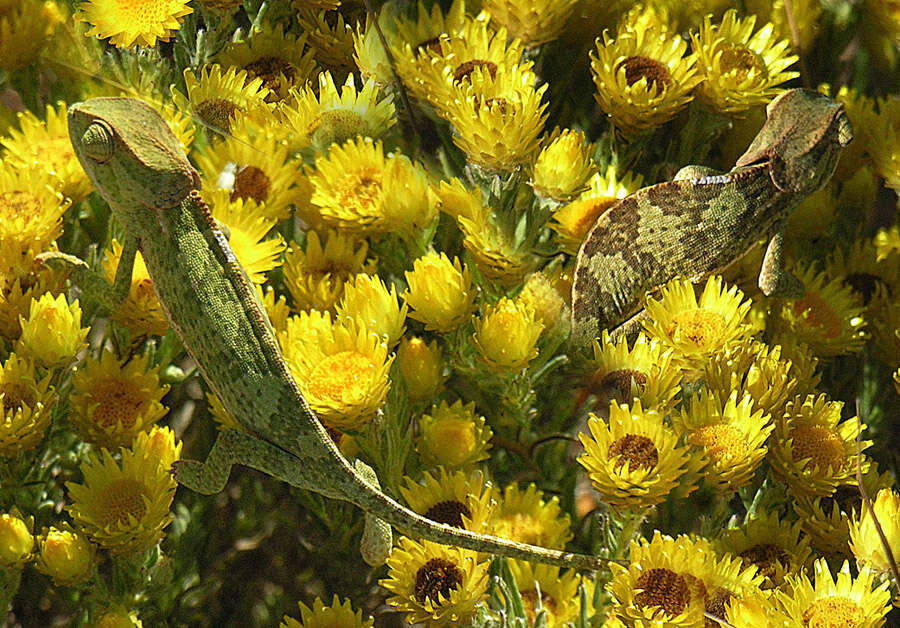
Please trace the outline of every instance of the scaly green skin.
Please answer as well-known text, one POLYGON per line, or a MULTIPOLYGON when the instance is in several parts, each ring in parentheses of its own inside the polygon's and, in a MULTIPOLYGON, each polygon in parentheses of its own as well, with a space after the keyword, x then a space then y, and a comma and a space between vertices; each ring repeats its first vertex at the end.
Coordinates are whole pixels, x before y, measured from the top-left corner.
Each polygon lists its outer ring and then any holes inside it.
MULTIPOLYGON (((130 265, 135 249, 141 252, 169 321, 226 409, 246 429, 246 433, 227 430, 219 435, 205 463, 181 460, 175 469, 179 483, 206 495, 222 490, 234 463, 252 467, 291 484, 355 504, 373 516, 366 519, 370 553, 382 554, 366 560, 384 560, 383 552, 391 528, 379 524, 377 517, 405 531, 433 541, 526 560, 579 568, 598 569, 607 562, 595 557, 551 550, 478 534, 432 521, 400 505, 378 489, 373 472, 361 467, 366 479, 343 457, 305 401, 283 359, 267 317, 249 281, 199 195, 199 177, 182 152, 174 135, 156 111, 140 101, 123 98, 96 98, 69 108, 69 130, 73 147, 84 168, 125 229, 127 236, 123 258, 130 265)), ((119 268, 113 292, 120 298, 126 293, 132 270, 119 268)))
POLYGON ((767 106, 767 121, 730 173, 720 173, 698 166, 688 166, 679 171, 673 181, 646 187, 615 204, 596 221, 578 253, 572 293, 573 347, 587 347, 605 328, 630 335, 636 331, 637 312, 644 294, 679 275, 697 281, 730 265, 765 237, 771 237, 759 278, 760 289, 768 296, 802 296, 800 281, 783 271, 781 255, 784 222, 797 202, 823 186, 833 174, 842 147, 853 138, 849 123, 841 105, 816 92, 796 88, 782 93, 767 106))

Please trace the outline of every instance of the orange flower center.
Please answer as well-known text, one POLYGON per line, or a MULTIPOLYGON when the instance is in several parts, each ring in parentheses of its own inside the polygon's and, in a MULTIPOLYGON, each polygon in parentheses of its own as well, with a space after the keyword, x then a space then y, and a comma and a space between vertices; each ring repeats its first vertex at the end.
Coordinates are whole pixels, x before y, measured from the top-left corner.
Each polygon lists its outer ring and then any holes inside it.
POLYGON ((814 293, 807 292, 806 297, 793 303, 794 314, 799 317, 805 316, 806 324, 812 327, 819 327, 826 338, 832 339, 841 336, 841 323, 840 319, 831 307, 818 295, 814 293))
POLYGON ((803 625, 818 628, 842 627, 863 625, 864 615, 862 610, 857 603, 850 599, 840 596, 831 596, 814 600, 803 612, 803 625))
POLYGON ((132 428, 144 404, 145 400, 139 389, 130 382, 114 378, 109 378, 97 383, 91 396, 93 401, 99 403, 94 412, 93 419, 95 423, 101 427, 113 427, 120 424, 123 429, 132 428))
POLYGON ((19 219, 23 221, 26 225, 40 221, 43 217, 39 200, 32 194, 28 192, 17 190, 0 193, 0 210, 5 220, 19 219))
POLYGON ((364 395, 370 386, 372 373, 374 366, 369 358, 356 351, 343 351, 327 357, 318 364, 310 375, 307 386, 311 395, 320 399, 340 402, 346 396, 357 398, 364 395))
POLYGON ((806 426, 801 425, 791 430, 791 437, 793 441, 792 454, 795 461, 809 459, 806 468, 832 469, 840 467, 845 458, 843 444, 840 436, 828 428, 816 425, 806 426))
POLYGON ((629 434, 616 440, 609 446, 607 454, 610 460, 615 460, 614 465, 617 472, 627 461, 629 470, 645 469, 649 470, 654 468, 658 462, 658 451, 652 440, 642 435, 629 434))
POLYGON ((540 541, 543 535, 544 527, 538 519, 528 513, 517 512, 499 516, 495 522, 496 526, 496 535, 501 537, 518 541, 524 543, 542 545, 540 541))
POLYGON ((97 523, 99 527, 121 524, 128 525, 130 516, 139 522, 146 513, 146 504, 143 498, 146 494, 146 489, 144 485, 131 478, 123 478, 109 484, 106 491, 96 495, 99 514, 97 523))
POLYGON ((266 201, 271 189, 271 182, 267 174, 261 169, 254 166, 247 165, 240 168, 235 176, 233 189, 230 195, 230 200, 234 201, 238 198, 245 199, 253 199, 258 203, 262 203, 266 201))
POLYGON ((719 313, 700 308, 680 312, 674 315, 667 331, 669 337, 688 341, 701 348, 710 346, 723 334, 726 324, 725 318, 719 313))
POLYGON ((712 459, 719 462, 724 462, 734 459, 738 459, 747 452, 747 445, 738 429, 731 425, 725 424, 713 424, 700 427, 692 433, 689 439, 692 444, 703 447, 712 459))
POLYGON ((343 185, 344 191, 339 200, 346 206, 356 209, 355 213, 365 216, 373 214, 381 198, 383 183, 381 169, 370 167, 346 173, 346 178, 343 185))

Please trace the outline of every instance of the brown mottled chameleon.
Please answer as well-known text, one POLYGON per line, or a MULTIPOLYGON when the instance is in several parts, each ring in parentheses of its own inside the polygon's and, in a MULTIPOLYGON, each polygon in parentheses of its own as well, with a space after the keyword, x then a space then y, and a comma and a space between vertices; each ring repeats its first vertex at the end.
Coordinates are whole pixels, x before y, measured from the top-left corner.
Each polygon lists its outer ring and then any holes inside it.
POLYGON ((842 148, 852 140, 852 130, 842 105, 816 92, 795 88, 778 95, 767 107, 767 121, 731 171, 724 174, 701 166, 685 166, 672 181, 646 187, 616 203, 596 221, 578 252, 572 295, 573 347, 586 347, 607 328, 615 335, 635 332, 642 298, 649 291, 680 275, 695 281, 719 271, 742 256, 762 238, 770 238, 759 276, 759 286, 766 296, 802 296, 800 281, 785 271, 782 265, 782 244, 785 220, 797 202, 820 188, 831 178, 842 148))

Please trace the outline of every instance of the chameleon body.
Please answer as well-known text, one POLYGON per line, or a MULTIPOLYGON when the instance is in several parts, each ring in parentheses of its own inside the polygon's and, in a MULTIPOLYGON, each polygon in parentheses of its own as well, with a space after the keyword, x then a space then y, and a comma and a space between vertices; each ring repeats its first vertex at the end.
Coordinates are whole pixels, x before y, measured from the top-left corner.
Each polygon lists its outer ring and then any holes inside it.
POLYGON ((161 306, 212 390, 245 431, 224 430, 218 437, 205 462, 181 461, 175 464, 177 481, 200 493, 211 494, 223 489, 234 463, 252 467, 290 484, 353 503, 368 513, 366 535, 384 539, 391 532, 385 521, 413 535, 438 542, 533 561, 594 570, 607 564, 600 558, 537 547, 472 532, 429 520, 406 508, 382 492, 371 468, 349 465, 308 406, 283 359, 267 315, 245 273, 199 195, 199 175, 189 163, 171 130, 154 109, 140 101, 124 98, 98 98, 74 105, 68 110, 71 143, 85 170, 128 234, 112 293, 121 296, 127 293, 135 251, 142 252, 161 306))
POLYGON ((770 237, 759 278, 760 289, 768 296, 801 296, 800 281, 783 271, 781 254, 784 223, 795 204, 824 185, 833 173, 842 147, 852 140, 851 127, 841 105, 816 92, 796 88, 782 93, 768 105, 766 122, 745 153, 737 161, 733 169, 724 174, 699 166, 688 166, 680 170, 673 181, 646 187, 616 203, 596 221, 578 252, 572 292, 573 345, 586 348, 605 328, 629 335, 635 332, 642 295, 679 275, 697 281, 730 265, 765 237, 770 237))

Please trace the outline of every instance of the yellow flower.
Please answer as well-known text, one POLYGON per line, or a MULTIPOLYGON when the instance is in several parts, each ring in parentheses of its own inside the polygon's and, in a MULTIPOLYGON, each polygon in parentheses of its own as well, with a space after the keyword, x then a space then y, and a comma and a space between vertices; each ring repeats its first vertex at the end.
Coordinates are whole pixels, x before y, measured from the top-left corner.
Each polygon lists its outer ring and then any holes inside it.
POLYGON ((8 166, 4 163, 0 175, 0 241, 8 255, 18 254, 23 261, 26 257, 30 259, 36 254, 48 250, 52 242, 62 234, 62 217, 70 205, 63 195, 52 188, 53 175, 34 168, 8 166))
POLYGON ((563 30, 577 3, 577 0, 539 0, 533 1, 511 0, 485 0, 482 7, 490 14, 492 23, 509 31, 509 39, 520 39, 528 50, 542 44, 557 39, 563 30))
POLYGON ((766 439, 774 428, 769 416, 760 409, 755 409, 752 397, 748 393, 739 399, 735 390, 727 399, 721 399, 704 387, 698 396, 692 396, 682 407, 680 415, 673 418, 674 426, 684 434, 688 443, 701 451, 709 463, 704 470, 704 482, 721 494, 731 493, 749 484, 767 452, 766 439))
POLYGON ((39 0, 19 0, 0 8, 0 69, 11 72, 24 68, 36 61, 56 28, 57 22, 48 16, 47 4, 39 0))
POLYGON ((50 387, 50 373, 41 380, 36 379, 35 365, 13 353, 0 366, 0 456, 14 456, 22 452, 31 450, 40 443, 50 422, 57 393, 50 387))
POLYGON ((305 35, 298 36, 284 32, 284 28, 281 24, 273 25, 266 22, 255 28, 243 39, 228 43, 215 57, 217 62, 230 69, 238 68, 247 72, 247 81, 257 78, 261 79, 263 87, 270 90, 270 100, 286 98, 290 87, 304 85, 312 73, 315 66, 313 50, 307 48, 305 35))
POLYGON ((388 375, 394 356, 389 356, 385 343, 364 326, 351 319, 346 319, 332 324, 326 312, 320 333, 310 332, 308 314, 302 313, 300 317, 289 321, 286 332, 279 337, 286 361, 310 407, 325 425, 343 431, 355 431, 370 421, 384 402, 390 385, 388 375))
POLYGON ((755 565, 765 580, 761 588, 766 589, 776 588, 782 585, 787 574, 798 574, 805 569, 811 553, 808 537, 801 534, 800 522, 791 522, 779 516, 777 512, 769 512, 762 510, 738 527, 724 529, 714 540, 715 547, 722 553, 729 552, 741 558, 746 566, 755 565))
POLYGON ((135 44, 148 47, 156 46, 157 39, 167 41, 181 26, 181 18, 193 12, 192 8, 188 6, 188 0, 133 0, 127 3, 120 0, 88 0, 82 3, 74 16, 75 20, 89 23, 93 28, 86 35, 101 38, 110 38, 110 43, 120 48, 127 48, 135 44))
POLYGON ((224 72, 219 64, 208 64, 201 67, 197 76, 191 68, 186 68, 183 73, 187 93, 186 97, 173 87, 171 93, 178 109, 193 114, 206 125, 219 132, 229 132, 237 117, 242 115, 257 121, 269 120, 273 106, 265 101, 271 90, 263 86, 262 79, 249 77, 247 72, 230 66, 224 72))
POLYGON ((881 489, 877 494, 871 505, 874 512, 874 520, 867 507, 861 506, 861 514, 852 516, 849 528, 850 546, 859 566, 865 565, 877 572, 888 574, 891 568, 879 531, 876 527, 875 520, 879 523, 888 547, 894 549, 900 546, 900 496, 894 489, 881 489))
POLYGON ((798 72, 785 70, 797 61, 797 55, 785 55, 790 43, 784 39, 778 41, 772 23, 766 24, 754 33, 757 16, 751 15, 743 19, 738 18, 737 11, 732 9, 726 12, 720 24, 714 26, 711 15, 706 17, 699 33, 692 33, 692 48, 698 58, 697 66, 704 77, 697 90, 697 97, 717 112, 733 115, 738 114, 752 107, 765 104, 777 94, 777 86, 798 76, 798 72))
POLYGON ((578 433, 585 450, 577 460, 586 470, 594 487, 607 502, 625 510, 637 510, 663 502, 671 494, 677 497, 685 496, 697 488, 696 483, 698 473, 703 464, 701 459, 692 455, 688 447, 678 446, 678 436, 664 424, 662 415, 654 409, 644 410, 638 399, 632 405, 611 403, 609 424, 592 415, 588 422, 591 435, 578 433))
POLYGON ((402 296, 412 310, 408 316, 424 323, 427 329, 445 333, 451 331, 467 320, 474 307, 475 290, 472 285, 472 277, 468 267, 460 265, 459 260, 455 257, 452 263, 445 254, 432 251, 414 261, 412 271, 404 272, 409 289, 402 296))
POLYGON ((405 323, 408 307, 405 302, 401 307, 396 290, 396 286, 392 285, 390 291, 379 277, 366 274, 359 274, 345 284, 343 295, 337 309, 337 317, 348 316, 356 319, 385 341, 389 348, 394 348, 405 330, 405 323))
POLYGON ((489 457, 488 450, 491 446, 490 440, 493 434, 489 426, 486 426, 484 417, 476 414, 474 401, 464 405, 460 399, 451 406, 444 402, 431 408, 430 413, 422 416, 419 420, 420 433, 417 442, 417 450, 425 463, 431 466, 441 466, 449 468, 468 467, 489 457))
POLYGON ((879 229, 873 240, 877 253, 877 260, 880 261, 892 255, 900 254, 900 226, 895 225, 888 228, 879 229))
POLYGON ((536 272, 528 276, 523 287, 516 300, 533 309, 536 320, 543 325, 545 335, 552 333, 563 335, 568 334, 569 328, 565 301, 555 288, 546 274, 541 272, 536 272))
POLYGON ((131 444, 138 433, 143 431, 163 417, 169 410, 159 402, 171 387, 159 384, 159 367, 149 368, 147 356, 136 356, 121 364, 111 351, 103 351, 99 360, 89 357, 76 371, 72 379, 73 390, 69 397, 73 412, 70 418, 85 438, 90 441, 106 447, 126 446, 131 444))
MULTIPOLYGON (((111 313, 111 318, 125 327, 136 335, 163 336, 170 327, 164 311, 158 301, 149 272, 139 250, 135 257, 129 290, 127 296, 111 313)), ((110 285, 114 283, 116 272, 121 259, 123 247, 114 239, 102 262, 104 278, 110 285)))
POLYGON ((590 580, 582 577, 572 570, 563 570, 559 567, 542 564, 535 564, 513 559, 509 564, 524 605, 529 624, 533 625, 538 609, 544 609, 548 628, 562 628, 575 621, 579 611, 578 590, 583 584, 588 590, 588 601, 592 596, 592 584, 590 580))
MULTIPOLYGON (((857 430, 864 430, 866 425, 859 425, 857 416, 841 422, 842 401, 829 401, 826 394, 798 396, 788 403, 782 420, 776 422, 770 457, 770 462, 776 475, 786 482, 795 495, 826 496, 833 492, 838 485, 847 483, 855 476, 857 465, 857 430)), ((871 445, 873 441, 863 440, 859 446, 862 451, 871 445)), ((866 460, 860 462, 863 472, 869 467, 866 460)))
POLYGON ((117 606, 104 611, 97 611, 98 618, 93 628, 142 628, 143 624, 136 611, 117 606))
POLYGON ((378 582, 393 594, 387 601, 395 610, 404 613, 408 623, 422 623, 429 628, 465 625, 475 612, 475 607, 484 597, 487 585, 487 562, 478 562, 477 555, 474 551, 424 541, 420 544, 403 536, 388 560, 388 577, 378 582))
POLYGON ((136 554, 156 544, 163 537, 163 529, 174 519, 169 511, 175 493, 176 483, 170 472, 171 463, 180 456, 181 443, 176 443, 173 433, 164 428, 160 433, 163 437, 163 447, 147 433, 138 434, 131 449, 120 448, 121 462, 117 462, 105 447, 97 455, 91 454, 81 466, 85 484, 66 482, 71 502, 66 508, 79 527, 95 542, 114 554, 136 554))
POLYGON ((11 568, 22 568, 31 558, 35 543, 35 539, 32 533, 34 522, 34 517, 24 517, 17 508, 13 507, 11 511, 0 514, 0 566, 11 568))
POLYGON ((562 512, 558 497, 554 495, 545 500, 543 492, 531 484, 524 491, 516 484, 509 484, 502 492, 498 486, 493 487, 493 497, 498 502, 492 513, 489 524, 489 533, 502 538, 553 549, 561 549, 573 537, 570 516, 562 512))
POLYGON ((364 21, 366 12, 361 7, 344 10, 325 11, 310 7, 308 2, 298 9, 296 16, 302 30, 308 34, 308 45, 314 52, 314 56, 320 65, 336 71, 341 75, 357 69, 353 66, 353 33, 357 25, 364 21))
POLYGON ((301 617, 300 622, 285 615, 279 628, 373 628, 374 620, 370 617, 363 619, 361 610, 354 611, 349 599, 341 602, 335 594, 330 605, 326 606, 317 595, 311 608, 299 601, 299 606, 301 617))
POLYGON ((864 567, 854 579, 851 574, 849 562, 845 561, 837 574, 837 578, 833 578, 825 558, 819 558, 814 565, 814 581, 802 572, 795 576, 788 575, 784 588, 776 593, 777 598, 793 625, 814 626, 852 626, 860 628, 873 628, 883 625, 890 608, 889 582, 885 581, 875 586, 875 572, 864 567))
POLYGON ((69 525, 64 523, 59 528, 52 527, 44 531, 37 539, 38 549, 35 566, 39 571, 50 576, 56 586, 73 586, 83 583, 93 576, 97 561, 96 553, 97 547, 83 534, 72 529, 69 525))
POLYGON ((462 215, 458 216, 458 224, 464 236, 463 245, 472 257, 478 269, 484 277, 501 285, 510 288, 521 284, 526 276, 533 271, 538 261, 529 249, 527 241, 515 242, 515 236, 492 220, 486 212, 471 219, 462 215))
POLYGON ((20 317, 28 313, 32 302, 47 292, 58 293, 64 291, 67 271, 50 269, 46 265, 38 263, 33 259, 33 253, 21 250, 18 244, 0 240, 0 336, 10 341, 16 340, 21 335, 20 317))
POLYGON ((778 37, 790 40, 794 49, 805 52, 809 51, 813 40, 817 34, 819 29, 818 21, 822 10, 822 4, 816 0, 790 0, 790 19, 788 15, 788 6, 785 0, 744 0, 744 7, 747 14, 757 15, 761 21, 773 23, 778 37), (793 29, 797 30, 798 42, 794 43, 793 29), (790 26, 793 20, 794 27, 790 26))
POLYGON ((558 201, 565 201, 582 188, 595 169, 590 156, 590 147, 587 143, 583 132, 570 129, 561 130, 555 129, 534 162, 531 185, 539 195, 558 201))
POLYGON ((588 182, 589 189, 582 193, 574 200, 553 213, 553 220, 550 224, 551 229, 557 232, 559 240, 564 252, 576 255, 584 239, 599 217, 617 202, 641 188, 643 180, 642 175, 629 172, 620 177, 615 167, 610 164, 604 173, 598 172, 593 175, 588 182))
POLYGON ((278 333, 283 332, 286 328, 288 318, 290 313, 290 309, 284 295, 276 295, 275 289, 268 285, 263 293, 263 286, 256 285, 257 294, 265 310, 274 330, 278 333))
POLYGON ((283 103, 280 108, 281 115, 292 132, 290 138, 291 146, 297 150, 305 148, 311 144, 317 152, 326 152, 332 144, 339 145, 359 136, 380 139, 395 123, 395 108, 390 97, 380 97, 373 80, 366 81, 361 89, 357 90, 352 73, 348 75, 346 81, 339 92, 329 71, 318 75, 318 90, 308 86, 291 91, 291 104, 283 103))
POLYGON ((32 301, 28 318, 21 317, 20 321, 22 333, 16 346, 19 354, 27 358, 33 359, 36 363, 47 368, 58 368, 65 367, 74 360, 78 352, 88 346, 84 341, 91 328, 81 328, 81 309, 77 300, 70 305, 63 294, 54 297, 51 293, 46 293, 36 300, 32 301))
POLYGON ((863 106, 859 107, 861 115, 869 128, 864 128, 862 137, 871 157, 875 171, 885 180, 885 186, 895 190, 900 189, 900 153, 896 146, 897 139, 900 135, 900 99, 895 95, 877 99, 878 114, 874 115, 863 106))
POLYGON ((402 338, 397 351, 397 363, 403 378, 407 396, 414 401, 425 401, 435 398, 443 386, 446 377, 444 373, 444 362, 441 350, 436 341, 427 344, 421 337, 402 338))
POLYGON ((627 134, 654 128, 668 121, 692 100, 692 90, 700 80, 695 65, 695 56, 683 57, 688 45, 679 35, 667 33, 658 29, 639 27, 635 30, 620 29, 614 38, 607 30, 596 42, 596 50, 591 52, 591 70, 597 90, 595 98, 600 106, 611 118, 613 124, 627 134))
POLYGON ((407 477, 399 491, 412 510, 434 521, 480 533, 485 533, 489 518, 494 508, 493 495, 491 484, 480 470, 466 471, 460 470, 450 471, 440 466, 435 476, 426 471, 418 483, 407 477))
POLYGON ((475 329, 472 341, 479 353, 479 358, 492 370, 499 372, 515 372, 527 367, 528 363, 538 355, 537 342, 543 329, 543 324, 535 318, 534 310, 524 302, 504 298, 493 306, 487 306, 482 313, 474 322, 475 329))
MULTIPOLYGON (((354 49, 353 58, 363 80, 373 82, 376 86, 383 87, 390 85, 395 81, 393 69, 379 35, 375 27, 374 16, 367 15, 364 28, 360 22, 352 34, 354 49)), ((378 24, 390 48, 396 37, 398 12, 392 10, 392 5, 383 5, 377 13, 378 24)))

